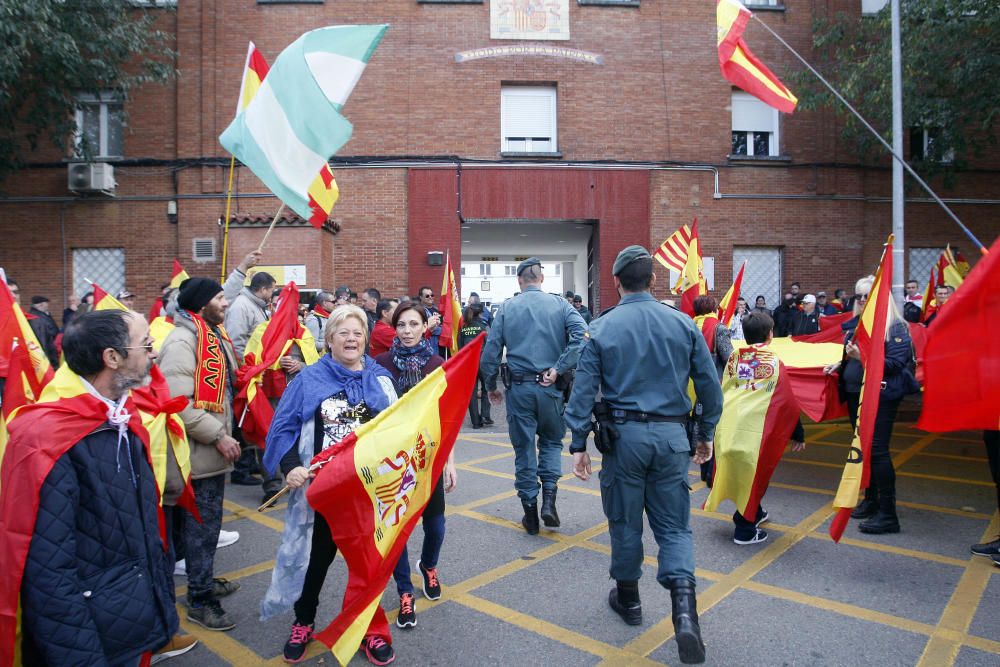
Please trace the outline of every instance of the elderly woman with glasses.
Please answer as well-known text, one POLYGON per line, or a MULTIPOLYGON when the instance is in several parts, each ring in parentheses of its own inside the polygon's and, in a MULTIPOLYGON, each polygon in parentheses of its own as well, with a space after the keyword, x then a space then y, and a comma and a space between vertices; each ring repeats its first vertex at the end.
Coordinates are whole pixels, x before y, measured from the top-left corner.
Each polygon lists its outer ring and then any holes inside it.
MULTIPOLYGON (((358 306, 342 305, 331 311, 325 326, 325 341, 330 353, 303 369, 287 387, 276 410, 267 439, 264 465, 272 474, 279 465, 292 491, 285 516, 285 525, 270 586, 262 603, 262 619, 294 608, 295 617, 290 636, 284 647, 284 660, 290 663, 300 662, 313 635, 315 617, 324 580, 337 551, 327 520, 310 508, 305 497, 306 486, 315 473, 309 470, 310 461, 323 450, 338 443, 362 424, 370 420, 396 400, 396 394, 390 374, 365 353, 368 335, 367 316, 358 306)), ((373 617, 361 647, 372 664, 385 665, 394 659, 387 620, 380 608, 373 617)))
MULTIPOLYGON (((852 518, 867 519, 858 525, 861 532, 874 534, 897 533, 900 529, 895 502, 895 473, 890 454, 890 442, 894 423, 900 402, 905 395, 919 391, 919 386, 909 368, 913 355, 909 331, 894 302, 890 298, 884 345, 885 352, 883 380, 871 448, 871 471, 870 482, 863 499, 851 514, 852 518)), ((855 317, 841 325, 845 333, 844 355, 842 361, 825 369, 828 374, 839 371, 841 391, 847 402, 852 428, 856 428, 864 371, 859 347, 853 339, 874 282, 874 276, 868 276, 856 282, 853 312, 855 317)))

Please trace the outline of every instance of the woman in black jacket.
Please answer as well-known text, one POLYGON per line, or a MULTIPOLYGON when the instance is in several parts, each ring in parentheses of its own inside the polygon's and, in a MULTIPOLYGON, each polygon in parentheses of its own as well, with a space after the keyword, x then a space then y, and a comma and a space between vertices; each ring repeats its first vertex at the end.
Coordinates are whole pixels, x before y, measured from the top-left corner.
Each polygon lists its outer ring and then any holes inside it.
MULTIPOLYGON (((867 519, 858 525, 861 532, 875 534, 899 532, 900 528, 895 505, 895 473, 889 450, 893 426, 899 405, 904 396, 920 390, 909 367, 912 357, 912 346, 907 325, 900 316, 894 302, 890 301, 889 312, 886 327, 884 372, 878 410, 876 415, 870 457, 871 472, 869 485, 862 500, 851 514, 852 518, 867 519)), ((866 303, 875 278, 869 276, 858 281, 855 288, 854 317, 842 325, 845 335, 844 357, 841 363, 826 368, 828 374, 839 370, 842 389, 846 397, 852 428, 856 428, 864 372, 859 347, 853 340, 861 313, 866 303)))

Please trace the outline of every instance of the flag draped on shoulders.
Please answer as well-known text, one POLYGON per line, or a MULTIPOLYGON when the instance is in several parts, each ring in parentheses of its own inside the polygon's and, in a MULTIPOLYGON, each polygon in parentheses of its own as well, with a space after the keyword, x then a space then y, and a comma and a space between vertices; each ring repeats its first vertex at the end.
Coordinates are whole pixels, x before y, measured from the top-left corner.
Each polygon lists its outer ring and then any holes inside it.
POLYGON ((719 63, 722 74, 726 80, 774 108, 786 113, 792 113, 797 105, 797 99, 775 74, 752 53, 743 38, 743 34, 752 15, 738 0, 717 0, 717 42, 719 63))
POLYGON ((453 355, 459 348, 459 331, 462 325, 462 314, 461 303, 449 252, 446 262, 442 284, 439 308, 442 314, 441 331, 438 345, 448 348, 453 355))
POLYGON ((243 434, 252 443, 264 448, 266 438, 274 413, 269 399, 279 399, 283 390, 285 374, 280 365, 280 360, 289 353, 293 345, 297 347, 306 366, 316 362, 318 357, 313 336, 298 320, 299 292, 294 282, 290 282, 282 290, 279 304, 272 318, 258 325, 248 342, 244 354, 244 364, 237 372, 238 391, 234 401, 234 412, 238 417, 243 434))
POLYGON ((483 337, 482 333, 472 344, 466 346, 377 417, 316 457, 314 463, 325 462, 308 488, 307 497, 311 506, 326 518, 334 540, 350 571, 341 613, 316 637, 329 647, 342 666, 348 664, 366 633, 388 634, 388 625, 379 604, 386 584, 409 537, 441 475, 464 419, 464 412, 475 383, 483 337))
POLYGON ((891 299, 893 235, 888 240, 867 301, 859 319, 852 342, 858 345, 864 370, 856 428, 842 476, 833 504, 837 512, 829 528, 829 533, 834 541, 839 541, 862 492, 869 485, 871 448, 885 367, 885 338, 891 299))
POLYGON ((328 159, 351 138, 353 126, 340 112, 388 27, 384 25, 347 25, 321 28, 307 32, 281 52, 250 101, 220 137, 221 144, 251 170, 268 188, 301 217, 319 228, 325 222, 336 199, 328 159))
POLYGON ((783 365, 777 356, 764 345, 752 345, 735 349, 729 359, 722 380, 724 407, 715 435, 715 470, 712 488, 705 502, 705 510, 715 510, 724 499, 732 500, 743 517, 753 517, 795 427, 799 414, 799 408, 783 365))
MULTIPOLYGON (((13 415, 8 425, 10 437, 0 470, 0 560, 4 565, 0 570, 0 666, 12 665, 19 622, 19 596, 23 572, 38 512, 41 487, 56 461, 83 438, 108 420, 108 405, 88 392, 79 376, 63 365, 44 389, 38 403, 19 408, 13 415)), ((124 405, 130 416, 128 427, 146 446, 147 458, 149 437, 134 402, 130 398, 124 405)), ((159 523, 163 545, 166 551, 165 525, 161 511, 159 523)))
POLYGON ((996 320, 1000 307, 1000 238, 985 257, 980 259, 928 329, 922 357, 924 386, 923 407, 917 426, 923 430, 935 432, 969 429, 1000 430, 1000 343, 996 336, 996 320))

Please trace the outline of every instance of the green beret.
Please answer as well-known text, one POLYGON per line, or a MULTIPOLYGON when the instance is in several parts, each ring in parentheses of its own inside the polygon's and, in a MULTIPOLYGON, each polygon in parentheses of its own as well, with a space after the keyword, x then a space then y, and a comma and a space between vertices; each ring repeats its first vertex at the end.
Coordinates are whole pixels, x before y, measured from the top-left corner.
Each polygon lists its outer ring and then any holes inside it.
POLYGON ((613 275, 617 276, 624 270, 627 265, 638 259, 651 258, 650 254, 644 247, 637 245, 633 245, 623 249, 617 256, 612 269, 613 275))
POLYGON ((523 271, 532 266, 536 265, 541 266, 541 260, 536 257, 529 257, 518 264, 516 271, 516 275, 520 276, 523 271))

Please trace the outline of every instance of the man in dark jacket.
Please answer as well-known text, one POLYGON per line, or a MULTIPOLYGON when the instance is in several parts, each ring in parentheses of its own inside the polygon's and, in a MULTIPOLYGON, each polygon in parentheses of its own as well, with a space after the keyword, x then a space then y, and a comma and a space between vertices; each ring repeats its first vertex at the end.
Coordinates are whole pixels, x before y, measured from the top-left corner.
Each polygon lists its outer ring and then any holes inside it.
POLYGON ((33 296, 29 313, 30 317, 29 323, 39 343, 54 368, 59 366, 59 357, 55 343, 55 339, 59 332, 59 328, 50 313, 50 299, 43 296, 33 296))
POLYGON ((820 314, 817 310, 816 296, 807 293, 802 299, 801 310, 795 310, 792 316, 789 334, 795 336, 808 335, 820 332, 819 318, 820 314))
POLYGON ((790 292, 785 292, 782 303, 775 308, 773 312, 774 328, 774 337, 786 336, 790 335, 793 314, 797 311, 794 295, 790 292))
MULTIPOLYGON (((39 403, 24 409, 10 423, 10 439, 3 469, 4 500, 0 504, 0 550, 5 567, 18 573, 0 591, 5 601, 20 588, 24 665, 137 665, 142 654, 165 646, 179 627, 173 599, 171 569, 159 528, 157 491, 147 449, 137 433, 145 433, 129 390, 145 382, 155 355, 145 320, 136 313, 111 310, 89 313, 74 318, 64 335, 65 366, 58 371, 39 403), (10 537, 23 531, 30 535, 30 546, 10 537)), ((0 660, 13 644, 13 624, 7 615, 0 617, 0 660)))

